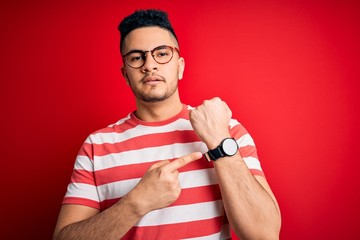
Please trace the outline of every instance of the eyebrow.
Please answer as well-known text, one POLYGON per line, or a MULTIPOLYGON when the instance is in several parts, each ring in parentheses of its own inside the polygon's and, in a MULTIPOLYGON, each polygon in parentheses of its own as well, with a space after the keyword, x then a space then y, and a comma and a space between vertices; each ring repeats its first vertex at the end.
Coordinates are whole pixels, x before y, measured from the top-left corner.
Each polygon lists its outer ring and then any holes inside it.
POLYGON ((164 45, 160 45, 150 50, 146 50, 134 49, 129 51, 123 55, 121 56, 124 56, 128 54, 136 52, 139 53, 151 52, 152 51, 155 49, 160 49, 164 47, 170 46, 171 45, 162 44, 164 45))

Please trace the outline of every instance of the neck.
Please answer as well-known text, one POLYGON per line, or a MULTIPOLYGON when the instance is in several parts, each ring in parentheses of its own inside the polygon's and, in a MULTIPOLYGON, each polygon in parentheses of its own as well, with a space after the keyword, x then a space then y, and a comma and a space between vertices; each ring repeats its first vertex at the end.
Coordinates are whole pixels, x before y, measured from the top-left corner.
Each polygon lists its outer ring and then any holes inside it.
POLYGON ((170 118, 174 116, 179 113, 182 109, 183 108, 183 104, 181 102, 179 97, 178 96, 176 97, 171 97, 163 101, 157 102, 151 102, 151 103, 138 100, 136 101, 137 109, 135 113, 136 116, 143 121, 149 122, 153 122, 162 121, 170 118))

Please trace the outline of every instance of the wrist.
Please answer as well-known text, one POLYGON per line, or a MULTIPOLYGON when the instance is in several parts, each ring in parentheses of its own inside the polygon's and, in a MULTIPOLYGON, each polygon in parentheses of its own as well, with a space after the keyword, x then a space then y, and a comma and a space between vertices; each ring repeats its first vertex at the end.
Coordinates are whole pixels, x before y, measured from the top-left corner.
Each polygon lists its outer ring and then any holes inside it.
POLYGON ((206 143, 208 149, 210 150, 214 149, 219 146, 220 143, 226 138, 232 137, 229 135, 231 134, 226 134, 222 135, 219 135, 215 137, 213 137, 205 142, 205 145, 206 143))
POLYGON ((134 196, 133 196, 132 192, 129 192, 128 194, 123 197, 121 202, 126 205, 131 212, 136 218, 140 218, 147 214, 148 212, 145 207, 143 201, 140 200, 134 196))
POLYGON ((228 138, 224 138, 221 142, 217 147, 213 149, 209 149, 209 150, 206 155, 209 162, 210 161, 212 160, 215 161, 218 159, 226 157, 231 157, 235 155, 238 151, 239 147, 235 139, 230 137, 226 137, 228 138))

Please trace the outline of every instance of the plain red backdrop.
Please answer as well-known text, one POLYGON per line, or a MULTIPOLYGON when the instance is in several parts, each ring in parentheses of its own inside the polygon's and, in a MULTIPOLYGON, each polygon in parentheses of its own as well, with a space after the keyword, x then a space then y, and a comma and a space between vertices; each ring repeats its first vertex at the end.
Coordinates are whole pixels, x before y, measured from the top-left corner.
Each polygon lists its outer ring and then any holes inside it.
POLYGON ((360 196, 358 175, 360 146, 359 141, 360 46, 360 4, 355 1, 234 1, 227 0, 200 1, 140 0, 136 1, 69 1, 65 2, 39 1, 1 1, 0 9, 1 128, 2 184, 0 205, 2 221, 0 239, 50 239, 71 172, 77 151, 88 134, 113 122, 135 109, 133 96, 120 73, 121 61, 118 49, 119 41, 117 26, 121 19, 138 8, 159 8, 168 11, 180 41, 181 52, 186 61, 185 77, 180 83, 180 93, 184 102, 196 106, 206 99, 219 96, 229 104, 235 116, 251 133, 257 145, 262 166, 280 204, 283 221, 280 239, 359 239, 360 196))

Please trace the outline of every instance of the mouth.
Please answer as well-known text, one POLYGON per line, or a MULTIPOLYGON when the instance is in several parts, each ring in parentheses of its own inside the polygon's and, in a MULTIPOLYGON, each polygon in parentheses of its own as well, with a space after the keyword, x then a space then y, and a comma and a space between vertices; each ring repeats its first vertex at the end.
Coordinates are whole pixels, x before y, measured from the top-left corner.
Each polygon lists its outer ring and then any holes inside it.
POLYGON ((145 77, 142 81, 142 83, 148 84, 147 83, 151 84, 159 82, 163 82, 164 80, 159 77, 155 76, 147 76, 149 77, 145 77))

